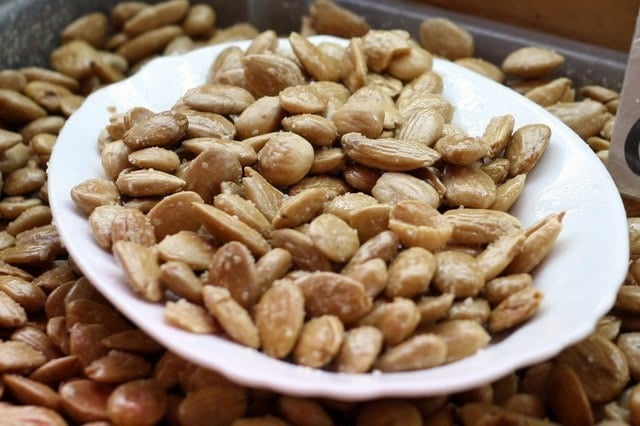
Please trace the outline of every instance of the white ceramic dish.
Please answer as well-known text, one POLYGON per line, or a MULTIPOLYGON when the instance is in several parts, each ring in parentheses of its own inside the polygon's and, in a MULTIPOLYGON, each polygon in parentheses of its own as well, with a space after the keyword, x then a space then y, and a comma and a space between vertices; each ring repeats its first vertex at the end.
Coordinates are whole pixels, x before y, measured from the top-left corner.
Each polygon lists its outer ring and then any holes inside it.
MULTIPOLYGON (((123 281, 123 275, 110 253, 100 249, 91 236, 86 218, 75 206, 69 195, 72 188, 86 179, 103 176, 96 141, 98 133, 107 123, 112 110, 123 112, 133 106, 144 106, 155 111, 166 110, 188 89, 204 82, 209 65, 226 44, 201 49, 185 55, 154 60, 132 78, 107 87, 90 96, 79 110, 70 118, 60 134, 49 163, 49 199, 54 219, 68 252, 91 282, 126 316, 169 349, 189 360, 218 371, 240 383, 290 394, 356 400, 387 396, 412 396, 451 393, 492 381, 516 369, 551 357, 567 346, 585 337, 593 328, 597 320, 610 309, 627 269, 628 241, 625 215, 619 195, 606 169, 580 138, 557 119, 513 91, 449 62, 436 60, 433 67, 442 74, 445 84, 443 95, 456 106, 454 122, 477 136, 491 117, 510 113, 516 118, 516 127, 533 122, 545 123, 552 128, 552 140, 541 161, 528 177, 524 193, 512 211, 526 227, 549 213, 566 211, 563 230, 550 257, 534 273, 534 284, 546 294, 536 316, 502 340, 475 355, 451 364, 422 371, 397 373, 339 374, 297 366, 283 362, 215 336, 191 334, 164 324, 162 305, 148 303, 135 296, 123 281)), ((281 41, 281 48, 288 48, 287 41, 281 41)), ((246 42, 234 43, 245 48, 246 42)))

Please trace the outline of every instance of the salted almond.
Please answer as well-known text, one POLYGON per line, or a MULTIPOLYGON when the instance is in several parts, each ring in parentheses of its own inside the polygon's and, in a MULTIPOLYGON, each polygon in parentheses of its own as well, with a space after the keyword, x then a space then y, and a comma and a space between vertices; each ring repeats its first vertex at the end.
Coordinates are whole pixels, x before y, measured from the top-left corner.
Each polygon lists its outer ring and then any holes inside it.
POLYGON ((180 261, 187 265, 195 271, 202 271, 207 269, 217 248, 212 242, 208 241, 193 231, 184 230, 167 236, 156 245, 157 252, 160 259, 165 262, 174 261, 180 261))
POLYGON ((200 227, 200 222, 193 213, 191 206, 191 202, 203 202, 202 198, 196 192, 190 191, 182 191, 165 197, 156 204, 146 215, 154 230, 157 241, 162 241, 166 236, 174 234, 181 231, 195 231, 200 227))
POLYGON ((226 213, 225 212, 210 205, 202 203, 192 203, 192 208, 205 227, 217 238, 224 242, 237 241, 244 243, 254 255, 260 256, 264 254, 270 249, 269 245, 262 235, 257 231, 237 218, 226 213))
POLYGON ((302 224, 310 221, 322 210, 325 202, 329 200, 329 195, 325 189, 321 188, 308 188, 286 198, 283 202, 277 214, 272 221, 274 228, 294 228, 302 224))
POLYGON ((431 165, 441 157, 436 151, 429 147, 412 142, 392 138, 370 139, 358 133, 349 133, 342 136, 341 141, 342 146, 347 156, 353 160, 366 166, 377 168, 388 171, 407 171, 431 165))
POLYGON ((504 72, 513 75, 524 78, 529 78, 542 77, 548 74, 563 64, 565 60, 563 56, 550 49, 534 46, 528 46, 516 50, 510 53, 504 60, 501 67, 504 72))
POLYGON ((133 197, 148 197, 169 195, 181 189, 185 184, 184 180, 171 174, 157 170, 145 169, 140 170, 126 171, 120 174, 116 180, 116 185, 121 194, 133 197))
POLYGON ((342 344, 344 336, 344 325, 336 316, 330 315, 323 315, 311 319, 303 325, 300 335, 293 352, 295 362, 301 365, 318 368, 328 364, 338 352, 342 344))
POLYGON ((223 329, 232 339, 244 345, 257 349, 260 345, 259 333, 257 328, 246 310, 232 298, 229 292, 226 288, 209 285, 203 287, 203 300, 206 308, 212 314, 223 329))
POLYGON ((200 153, 189 163, 181 174, 184 184, 184 189, 190 191, 197 193, 206 203, 211 203, 214 196, 220 193, 220 187, 221 183, 226 181, 239 182, 242 175, 242 167, 236 155, 230 150, 218 145, 213 145, 200 153))
POLYGON ((305 71, 316 81, 337 81, 340 76, 340 71, 326 56, 320 49, 313 44, 305 37, 293 31, 289 36, 289 41, 294 53, 303 66, 305 71))
POLYGON ((433 334, 416 334, 416 335, 397 345, 389 349, 382 354, 375 364, 380 370, 388 372, 395 371, 410 371, 434 367, 444 363, 446 359, 448 350, 446 342, 443 338, 433 334))
POLYGON ((311 237, 299 231, 288 228, 273 230, 269 237, 269 241, 272 247, 284 249, 288 251, 291 255, 292 262, 300 269, 308 271, 329 271, 333 269, 329 260, 320 249, 316 247, 311 237))
POLYGON ((156 253, 149 248, 135 242, 125 241, 116 241, 112 248, 114 255, 125 271, 127 283, 131 286, 131 289, 146 300, 156 302, 162 299, 162 293, 159 282, 160 271, 156 253))
POLYGON ((292 86, 300 85, 304 83, 304 77, 300 68, 295 62, 283 56, 267 54, 253 54, 244 56, 241 60, 250 92, 257 98, 264 96, 274 96, 279 94, 284 88, 292 86))
POLYGON ((305 297, 305 308, 310 315, 319 316, 327 314, 334 315, 346 324, 352 323, 366 314, 372 306, 372 299, 366 292, 363 284, 346 276, 331 272, 313 272, 296 280, 295 283, 300 286, 305 297))
POLYGON ((257 301, 261 293, 254 259, 248 248, 240 242, 232 241, 221 246, 215 253, 211 259, 208 270, 207 284, 213 284, 227 289, 234 300, 247 309, 253 306, 257 301))
POLYGON ((269 355, 279 359, 288 355, 293 349, 303 325, 305 313, 304 308, 304 296, 298 285, 287 280, 276 281, 262 296, 254 310, 255 323, 258 328, 263 351, 269 355))
POLYGON ((345 332, 343 343, 335 360, 336 368, 338 372, 353 373, 363 373, 367 372, 372 368, 377 357, 382 348, 383 338, 382 333, 376 327, 366 325, 353 328, 345 332))

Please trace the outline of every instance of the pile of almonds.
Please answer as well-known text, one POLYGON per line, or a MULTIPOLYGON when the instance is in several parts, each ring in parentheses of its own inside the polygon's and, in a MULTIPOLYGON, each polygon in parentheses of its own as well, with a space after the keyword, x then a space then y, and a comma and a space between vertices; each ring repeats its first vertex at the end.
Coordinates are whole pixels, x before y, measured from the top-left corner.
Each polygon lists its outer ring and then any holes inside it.
MULTIPOLYGON (((61 36, 62 46, 51 54, 51 70, 32 67, 0 71, 0 170, 3 180, 0 210, 4 230, 0 234, 0 370, 2 377, 0 416, 7 424, 156 424, 368 424, 478 424, 633 424, 640 421, 640 368, 639 299, 640 204, 626 199, 631 247, 629 274, 610 313, 601 319, 593 335, 561 352, 558 356, 469 391, 437 397, 348 402, 290 396, 259 389, 246 388, 181 359, 163 349, 120 315, 78 272, 61 245, 47 204, 46 163, 58 131, 88 93, 103 85, 120 80, 150 58, 163 53, 184 51, 210 42, 259 36, 258 30, 244 23, 225 29, 215 27, 215 11, 208 6, 173 0, 152 6, 137 2, 122 2, 113 8, 110 17, 96 12, 69 24, 61 36), (60 60, 66 56, 77 61, 60 60)), ((599 86, 574 87, 568 78, 548 79, 549 72, 561 70, 563 58, 548 49, 533 47, 515 51, 499 66, 474 57, 473 37, 458 25, 442 19, 423 21, 420 30, 420 44, 431 53, 450 59, 513 87, 560 117, 593 148, 597 155, 605 160, 618 102, 618 92, 599 86)), ((300 34, 327 33, 349 38, 362 36, 370 30, 365 20, 327 0, 316 0, 303 19, 300 34)))

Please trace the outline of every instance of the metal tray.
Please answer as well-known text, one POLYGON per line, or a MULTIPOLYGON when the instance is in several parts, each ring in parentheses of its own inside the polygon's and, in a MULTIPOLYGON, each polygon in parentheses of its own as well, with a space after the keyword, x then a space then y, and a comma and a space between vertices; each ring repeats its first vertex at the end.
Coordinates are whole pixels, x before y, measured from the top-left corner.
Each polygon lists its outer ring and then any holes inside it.
MULTIPOLYGON (((499 64, 508 53, 519 47, 532 44, 550 47, 563 54, 567 61, 560 73, 572 78, 577 86, 584 84, 599 84, 618 89, 622 85, 628 54, 591 45, 437 8, 416 1, 398 0, 373 1, 369 0, 337 0, 338 3, 365 17, 372 27, 381 29, 402 28, 416 36, 420 22, 427 17, 447 17, 468 29, 475 36, 477 56, 499 64)), ((97 11, 107 12, 119 1, 89 0, 0 0, 0 69, 37 65, 47 67, 49 54, 59 43, 58 37, 63 28, 74 19, 84 14, 97 11)), ((307 12, 312 0, 297 1, 291 0, 238 0, 233 2, 226 0, 210 0, 205 2, 211 4, 217 12, 218 25, 222 27, 241 21, 248 21, 262 30, 273 29, 283 35, 300 28, 300 18, 307 12)))

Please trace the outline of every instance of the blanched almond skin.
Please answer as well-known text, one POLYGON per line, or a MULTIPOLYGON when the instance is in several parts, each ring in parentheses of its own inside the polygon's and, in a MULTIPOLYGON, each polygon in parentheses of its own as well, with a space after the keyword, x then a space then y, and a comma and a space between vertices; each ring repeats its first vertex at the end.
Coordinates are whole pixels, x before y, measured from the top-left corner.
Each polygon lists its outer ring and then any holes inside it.
POLYGON ((275 281, 269 289, 264 293, 254 309, 254 316, 262 344, 262 350, 267 354, 276 358, 285 358, 293 349, 303 325, 305 313, 304 306, 304 296, 298 285, 288 280, 275 281))

